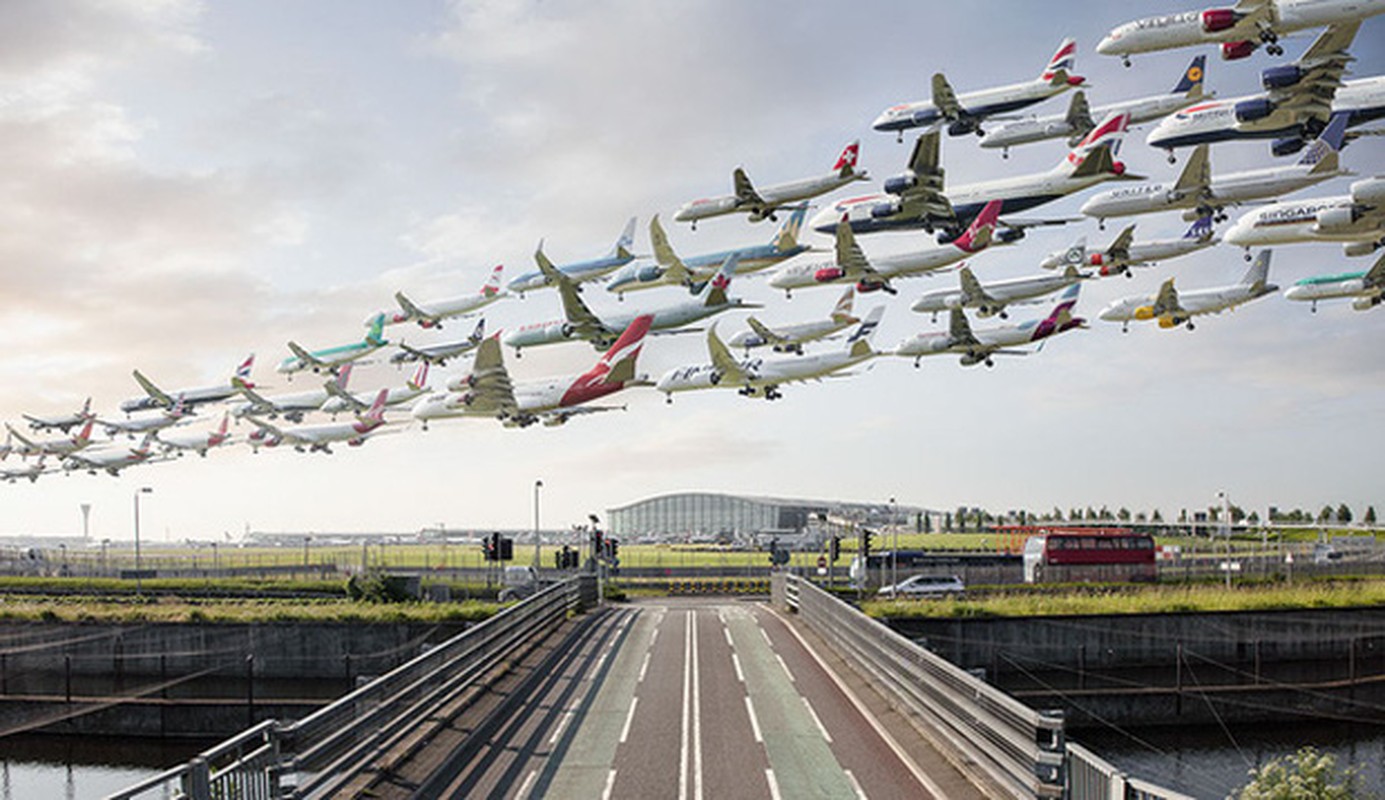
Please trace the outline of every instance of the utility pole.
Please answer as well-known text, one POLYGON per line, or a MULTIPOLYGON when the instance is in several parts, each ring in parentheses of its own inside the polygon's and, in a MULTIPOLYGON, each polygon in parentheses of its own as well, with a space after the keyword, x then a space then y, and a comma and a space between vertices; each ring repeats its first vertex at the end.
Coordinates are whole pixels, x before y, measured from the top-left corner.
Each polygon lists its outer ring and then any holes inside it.
POLYGON ((540 490, 543 486, 543 480, 535 480, 534 487, 533 507, 534 513, 534 560, 533 565, 536 572, 541 568, 540 556, 540 517, 539 508, 540 490))

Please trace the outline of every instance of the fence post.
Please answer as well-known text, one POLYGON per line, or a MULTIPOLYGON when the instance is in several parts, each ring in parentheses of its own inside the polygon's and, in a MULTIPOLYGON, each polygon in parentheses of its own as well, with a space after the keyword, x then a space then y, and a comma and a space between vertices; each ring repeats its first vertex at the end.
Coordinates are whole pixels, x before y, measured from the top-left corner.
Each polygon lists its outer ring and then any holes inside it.
POLYGON ((188 771, 184 777, 183 781, 185 793, 190 800, 211 800, 210 773, 210 766, 205 758, 198 756, 190 760, 188 767, 188 771))
POLYGON ((246 692, 247 714, 247 727, 253 726, 254 722, 254 687, 253 683, 254 665, 254 654, 252 653, 246 656, 246 692))

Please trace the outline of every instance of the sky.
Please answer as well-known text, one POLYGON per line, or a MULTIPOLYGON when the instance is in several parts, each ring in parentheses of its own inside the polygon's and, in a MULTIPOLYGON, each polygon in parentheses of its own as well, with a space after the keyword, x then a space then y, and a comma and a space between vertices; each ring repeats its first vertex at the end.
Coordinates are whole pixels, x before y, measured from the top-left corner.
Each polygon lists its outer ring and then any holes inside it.
MULTIPOLYGON (((1138 56, 1130 69, 1093 51, 1102 34, 1130 17, 1189 9, 1183 2, 912 3, 567 1, 202 3, 185 0, 11 0, 0 9, 0 319, 11 343, 0 361, 0 420, 72 411, 89 395, 103 415, 140 393, 130 374, 136 367, 168 389, 221 382, 252 351, 256 382, 277 392, 310 386, 272 373, 291 339, 315 348, 358 340, 364 320, 402 289, 423 300, 473 292, 497 262, 512 276, 531 269, 537 242, 558 263, 603 255, 630 216, 638 216, 636 250, 648 254, 648 217, 660 212, 674 247, 684 256, 769 241, 775 226, 727 216, 690 229, 671 218, 686 200, 727 191, 736 165, 764 185, 827 172, 844 143, 858 138, 872 189, 905 166, 911 144, 869 128, 883 107, 927 97, 931 73, 943 70, 959 92, 1033 78, 1064 36, 1075 36, 1092 105, 1168 91, 1195 49, 1138 56)), ((952 357, 877 359, 854 376, 786 387, 775 403, 715 390, 665 399, 647 388, 614 396, 627 410, 591 415, 557 428, 506 429, 489 420, 462 420, 404 431, 328 455, 236 448, 106 475, 47 475, 35 483, 0 484, 0 534, 80 534, 80 504, 91 503, 93 538, 132 539, 132 496, 143 486, 142 529, 152 540, 208 539, 254 531, 381 531, 532 526, 537 479, 541 525, 555 529, 651 495, 696 491, 1040 511, 1104 505, 1172 514, 1213 504, 1220 490, 1245 509, 1384 504, 1385 311, 1354 313, 1344 301, 1310 309, 1275 296, 1200 322, 1194 332, 1102 323, 1096 313, 1117 296, 1152 291, 1169 275, 1187 289, 1234 282, 1246 268, 1239 250, 1224 245, 1120 279, 1087 282, 1078 310, 1093 326, 1052 340, 1039 354, 966 369, 952 357)), ((958 184, 1048 169, 1066 152, 1061 141, 1018 147, 1007 161, 968 137, 943 139, 947 180, 958 184)), ((979 255, 971 263, 983 281, 1036 273, 1040 259, 1082 235, 1102 244, 1116 235, 1088 221, 1034 231, 1020 244, 979 255)), ((908 309, 919 293, 954 282, 953 274, 902 281, 900 295, 858 297, 858 312, 885 302, 880 347, 944 325, 908 309)), ((839 290, 804 290, 787 301, 760 277, 737 278, 731 293, 765 305, 761 320, 786 323, 825 316, 839 290)), ((1369 267, 1327 243, 1278 247, 1270 279, 1284 288, 1302 277, 1369 267)), ((506 358, 516 380, 585 371, 597 354, 585 344, 565 344, 506 358)), ((1246 61, 1209 60, 1207 86, 1226 97, 1258 91, 1259 70, 1279 61, 1260 52, 1246 61)), ((650 375, 707 358, 702 336, 650 340, 640 364, 650 375)), ((489 330, 559 315, 557 294, 544 291, 491 306, 489 330)), ((1385 17, 1365 22, 1353 47, 1355 77, 1385 73, 1385 17)), ((1131 171, 1169 180, 1179 169, 1143 143, 1148 126, 1130 134, 1120 156, 1131 171)), ((1272 163, 1265 141, 1215 145, 1214 170, 1250 169, 1272 163)), ((1342 161, 1363 176, 1385 172, 1385 137, 1351 144, 1342 161)), ((922 232, 861 236, 872 257, 927 246, 922 232)), ((353 389, 399 384, 409 375, 381 362, 356 370, 353 389)), ((1176 236, 1187 226, 1176 212, 1139 218, 1138 238, 1176 236)), ((461 337, 472 324, 460 321, 437 333, 390 328, 413 345, 461 337)), ((1073 217, 1090 190, 1025 215, 1073 217)), ((680 289, 634 293, 623 304, 673 304, 680 289)), ((1343 194, 1352 178, 1338 178, 1294 197, 1343 194)), ((597 312, 621 306, 596 285, 583 294, 597 312)), ((1308 47, 1310 32, 1285 42, 1290 58, 1308 47)), ((741 328, 743 312, 720 322, 723 334, 741 328)), ((1060 114, 1065 96, 1032 109, 1060 114)), ((1014 310, 1014 320, 1047 312, 1038 306, 1014 310)))

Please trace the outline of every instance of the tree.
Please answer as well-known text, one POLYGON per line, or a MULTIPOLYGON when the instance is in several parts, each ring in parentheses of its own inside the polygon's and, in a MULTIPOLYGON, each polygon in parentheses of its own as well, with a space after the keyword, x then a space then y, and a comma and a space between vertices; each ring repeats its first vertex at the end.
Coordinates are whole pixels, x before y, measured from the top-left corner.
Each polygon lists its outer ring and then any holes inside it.
POLYGON ((1162 523, 1163 519, 1160 511, 1157 508, 1152 510, 1151 516, 1150 518, 1153 523, 1162 523))
POLYGON ((953 521, 952 514, 949 512, 944 514, 943 529, 950 532, 953 527, 953 521))
POLYGON ((1121 507, 1117 512, 1116 516, 1119 521, 1128 522, 1131 520, 1132 516, 1131 512, 1126 507, 1121 507))
POLYGON ((1252 511, 1246 519, 1249 524, 1254 525, 1258 525, 1260 521, 1257 511, 1252 511))
POLYGON ((1180 509, 1180 513, 1177 521, 1181 524, 1186 524, 1188 521, 1188 516, 1187 509, 1180 509))
POLYGON ((1320 511, 1317 517, 1317 523, 1326 523, 1330 522, 1334 514, 1333 509, 1326 504, 1320 511))
POLYGON ((921 514, 922 522, 922 533, 932 533, 931 515, 925 512, 921 514))
POLYGON ((1336 521, 1340 524, 1349 524, 1352 520, 1353 516, 1351 511, 1345 503, 1342 503, 1338 508, 1336 512, 1336 521))
POLYGON ((1367 509, 1363 518, 1363 522, 1367 525, 1372 526, 1376 525, 1376 513, 1372 504, 1367 509))
POLYGON ((1330 754, 1321 754, 1311 747, 1303 747, 1297 753, 1274 760, 1251 772, 1252 780, 1232 797, 1238 800, 1296 800, 1301 797, 1316 800, 1352 800, 1368 796, 1356 790, 1357 775, 1355 770, 1337 771, 1335 759, 1330 754))
POLYGON ((1147 517, 1146 512, 1140 511, 1136 513, 1134 518, 1136 523, 1144 523, 1147 521, 1147 517))
POLYGON ((1230 518, 1233 523, 1241 523, 1246 517, 1244 510, 1234 504, 1230 506, 1230 518))

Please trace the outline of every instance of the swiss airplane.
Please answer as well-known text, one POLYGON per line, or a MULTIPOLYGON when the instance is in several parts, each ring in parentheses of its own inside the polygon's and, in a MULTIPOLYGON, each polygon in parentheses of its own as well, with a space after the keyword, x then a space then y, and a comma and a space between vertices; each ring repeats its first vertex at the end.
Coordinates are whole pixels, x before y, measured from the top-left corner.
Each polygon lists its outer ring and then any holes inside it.
POLYGON ((499 419, 508 427, 526 427, 536 422, 551 426, 562 425, 574 415, 619 409, 615 406, 593 406, 588 403, 632 386, 649 384, 636 373, 637 360, 654 317, 645 314, 636 317, 592 368, 585 373, 513 384, 505 367, 499 342, 493 337, 486 339, 478 349, 472 372, 449 386, 450 392, 422 398, 413 407, 410 414, 426 428, 430 420, 457 417, 485 417, 499 419))
POLYGON ((412 346, 403 341, 398 342, 399 351, 390 357, 390 362, 398 365, 406 362, 421 361, 438 366, 445 366, 448 359, 459 357, 475 350, 484 337, 485 319, 481 318, 472 332, 466 339, 451 342, 422 346, 412 346))
MULTIPOLYGON (((632 251, 636 218, 631 216, 616 242, 605 256, 595 259, 556 266, 552 268, 567 277, 575 284, 595 280, 631 262, 636 257, 632 251)), ((519 275, 508 283, 507 289, 523 296, 526 292, 544 288, 554 283, 542 267, 544 263, 553 266, 543 253, 543 241, 535 251, 535 258, 539 265, 539 269, 519 275)))
POLYGON ((229 442, 231 435, 228 431, 229 412, 224 412, 220 422, 214 430, 202 432, 187 432, 179 434, 167 433, 159 433, 158 438, 166 453, 176 453, 180 458, 187 452, 197 452, 200 457, 205 457, 210 449, 221 446, 229 442))
POLYGON ((182 423, 192 416, 192 412, 186 408, 184 399, 179 397, 173 408, 160 410, 146 416, 132 418, 125 420, 98 420, 105 430, 108 436, 114 437, 122 432, 132 439, 137 434, 145 434, 159 431, 182 423))
POLYGON ((152 431, 147 434, 139 445, 134 447, 123 445, 107 445, 82 449, 66 456, 62 463, 62 470, 67 471, 84 470, 89 474, 95 475, 99 471, 104 471, 112 476, 118 476, 122 469, 145 462, 158 454, 154 447, 156 432, 152 431))
POLYGON ((778 358, 753 358, 737 360, 716 333, 714 326, 707 331, 707 343, 711 364, 673 368, 666 372, 656 384, 656 389, 664 393, 671 404, 673 393, 716 388, 736 388, 739 394, 748 397, 763 396, 767 401, 782 398, 779 388, 782 384, 816 379, 841 374, 848 369, 880 354, 871 346, 871 340, 883 314, 884 306, 875 306, 858 326, 841 349, 809 355, 778 358))
POLYGON ((859 153, 859 141, 853 141, 844 148, 830 172, 824 175, 756 189, 740 166, 733 171, 734 194, 695 200, 684 204, 675 215, 675 221, 691 222, 694 229, 700 219, 739 213, 747 213, 751 222, 757 222, 765 219, 776 220, 776 212, 784 207, 828 193, 854 181, 869 179, 866 172, 856 170, 859 153))
POLYGON ((1385 175, 1352 182, 1347 195, 1278 203, 1261 207, 1246 213, 1225 233, 1224 241, 1246 249, 1264 245, 1319 241, 1342 242, 1344 253, 1349 257, 1368 255, 1385 245, 1385 175))
POLYGON ((942 72, 932 75, 932 100, 894 105, 882 112, 871 125, 876 131, 896 131, 900 142, 906 129, 925 127, 935 130, 945 125, 950 136, 956 136, 972 133, 985 135, 981 127, 986 118, 1000 114, 1007 114, 1035 104, 1083 83, 1085 78, 1069 74, 1075 62, 1076 46, 1074 39, 1065 39, 1037 78, 1024 82, 957 95, 942 72))
POLYGON ((12 439, 19 443, 11 446, 12 451, 24 457, 49 455, 66 456, 89 445, 91 441, 91 435, 95 419, 90 417, 77 433, 48 439, 30 439, 22 435, 6 422, 6 427, 12 439))
POLYGON ((768 280, 769 286, 791 293, 792 289, 826 285, 852 284, 861 293, 882 290, 892 295, 898 291, 890 284, 893 279, 918 275, 942 269, 980 252, 991 245, 1002 201, 993 199, 975 216, 966 232, 947 243, 931 246, 923 250, 886 257, 873 262, 863 254, 845 214, 835 227, 836 246, 835 259, 832 264, 808 263, 784 266, 768 280))
POLYGON ((1285 292, 1285 297, 1290 300, 1310 302, 1312 311, 1316 312, 1318 300, 1354 297, 1352 308, 1358 311, 1370 310, 1380 304, 1385 297, 1385 255, 1382 255, 1369 270, 1311 277, 1298 281, 1285 292))
POLYGON ((996 315, 1003 319, 1008 319, 1007 306, 1041 297, 1075 284, 1088 276, 1071 265, 1061 274, 1049 274, 1002 280, 982 284, 968 266, 962 266, 959 271, 960 288, 934 290, 926 293, 910 307, 914 312, 932 314, 935 321, 938 314, 947 310, 976 308, 978 316, 983 318, 996 315))
POLYGON ((809 245, 800 243, 797 238, 806 215, 807 204, 800 204, 785 221, 777 235, 769 243, 684 258, 680 258, 672 248, 656 213, 650 222, 650 236, 654 254, 653 263, 632 263, 617 271, 606 284, 607 291, 616 293, 622 300, 626 292, 662 286, 683 286, 692 290, 712 277, 719 266, 734 254, 737 258, 737 275, 756 272, 812 249, 809 245))
POLYGON ((743 348, 746 352, 757 347, 770 346, 774 352, 803 354, 803 345, 808 342, 832 338, 834 334, 861 321, 851 313, 856 289, 849 285, 842 294, 827 319, 770 327, 752 315, 746 320, 750 330, 741 331, 726 341, 730 348, 743 348))
POLYGON ((1261 43, 1272 56, 1284 53, 1278 41, 1282 35, 1313 28, 1356 21, 1385 12, 1385 0, 1239 0, 1233 6, 1183 12, 1127 22, 1111 30, 1096 47, 1098 54, 1120 56, 1128 67, 1131 55, 1204 44, 1220 44, 1222 59, 1233 60, 1248 57, 1261 43))
POLYGON ((95 413, 91 411, 92 399, 88 397, 79 411, 68 414, 48 417, 25 414, 21 415, 28 423, 30 428, 35 431, 49 430, 56 429, 66 434, 71 428, 84 424, 86 420, 94 417, 95 413))
MULTIPOLYGON (((448 318, 473 316, 477 311, 507 295, 499 289, 503 265, 498 265, 493 268, 487 281, 477 293, 460 297, 424 302, 414 302, 401 291, 394 295, 401 312, 385 313, 385 325, 414 322, 423 328, 443 328, 442 322, 448 318)), ((366 322, 367 327, 372 324, 377 314, 370 317, 366 322)))
MULTIPOLYGON (((417 367, 412 377, 401 387, 388 387, 384 406, 388 408, 408 403, 433 390, 428 384, 429 363, 425 361, 417 367)), ((328 382, 326 389, 331 396, 321 407, 321 411, 334 415, 345 411, 362 412, 370 407, 370 395, 354 394, 347 392, 345 387, 328 382)))
POLYGON ((1279 196, 1306 188, 1348 173, 1340 167, 1340 153, 1346 126, 1346 115, 1338 112, 1319 137, 1294 164, 1249 170, 1218 176, 1212 175, 1208 145, 1202 144, 1195 148, 1176 181, 1144 184, 1102 192, 1088 199, 1080 209, 1083 214, 1103 221, 1107 218, 1183 209, 1186 217, 1212 215, 1223 220, 1225 206, 1279 196))
POLYGON ((1127 332, 1130 321, 1157 320, 1160 328, 1167 330, 1184 324, 1190 331, 1195 328, 1192 318, 1198 315, 1219 313, 1278 291, 1278 286, 1266 283, 1271 251, 1264 250, 1237 284, 1185 292, 1175 290, 1173 278, 1168 278, 1154 296, 1139 295, 1116 300, 1098 314, 1102 320, 1122 323, 1122 330, 1127 332))
POLYGON ((1064 266, 1095 267, 1101 277, 1120 274, 1132 277, 1129 267, 1147 265, 1186 255, 1213 246, 1220 240, 1214 233, 1211 214, 1196 220, 1183 236, 1175 239, 1160 239, 1141 242, 1134 241, 1135 224, 1127 225, 1106 248, 1088 249, 1085 235, 1066 250, 1052 253, 1041 263, 1042 268, 1053 269, 1064 266))
POLYGON ((281 361, 276 370, 291 377, 294 373, 310 369, 314 372, 321 372, 325 370, 335 375, 346 364, 356 361, 390 344, 383 337, 385 314, 381 313, 374 316, 366 336, 359 342, 313 351, 309 351, 292 341, 288 342, 288 347, 293 354, 281 361))
POLYGON ((999 179, 943 190, 944 171, 939 163, 939 139, 937 131, 921 135, 917 141, 906 172, 886 180, 883 193, 842 200, 820 211, 811 222, 813 228, 823 233, 832 232, 845 213, 854 233, 915 228, 943 228, 942 242, 954 237, 992 200, 1002 200, 1001 214, 1020 212, 1112 179, 1136 180, 1114 156, 1125 133, 1130 117, 1122 113, 1106 118, 1053 168, 1047 172, 999 179))
MULTIPOLYGON (((185 407, 190 409, 202 404, 223 401, 237 394, 238 390, 231 380, 218 385, 170 391, 162 390, 138 370, 133 370, 133 377, 145 392, 145 396, 124 401, 120 405, 120 409, 127 413, 158 408, 172 408, 180 396, 183 400, 185 407)), ((232 377, 249 382, 255 354, 251 354, 237 368, 232 377)))
POLYGON ((258 429, 247 438, 256 453, 260 447, 275 447, 286 442, 300 452, 318 451, 331 454, 330 444, 343 442, 352 447, 362 445, 369 437, 378 433, 384 424, 384 405, 389 389, 381 389, 370 408, 351 422, 331 423, 282 429, 252 417, 251 421, 258 429))
POLYGON ((1031 351, 1022 347, 1075 328, 1087 328, 1085 319, 1070 314, 1077 301, 1081 283, 1070 286, 1047 317, 1017 324, 977 330, 971 328, 961 307, 950 309, 949 331, 945 332, 929 332, 918 334, 902 343, 893 353, 898 356, 914 358, 914 367, 919 367, 922 357, 950 353, 959 355, 962 366, 971 366, 981 363, 992 368, 994 355, 1028 355, 1031 351))
POLYGON ((1009 148, 1018 145, 1058 138, 1066 138, 1069 146, 1074 146, 1095 127, 1095 120, 1114 114, 1128 113, 1130 126, 1162 118, 1208 97, 1203 90, 1206 56, 1200 55, 1193 58, 1170 93, 1123 101, 1090 108, 1084 91, 1074 91, 1066 114, 1027 118, 1008 123, 985 134, 979 143, 982 148, 1002 148, 1004 156, 1008 157, 1009 148))
POLYGON ((230 413, 238 419, 246 417, 265 417, 272 419, 280 417, 295 423, 301 423, 307 413, 319 410, 331 395, 325 386, 334 384, 344 390, 349 381, 353 365, 349 363, 342 366, 334 376, 326 382, 322 388, 301 392, 269 396, 261 394, 241 379, 233 379, 239 392, 248 401, 230 407, 230 413))

